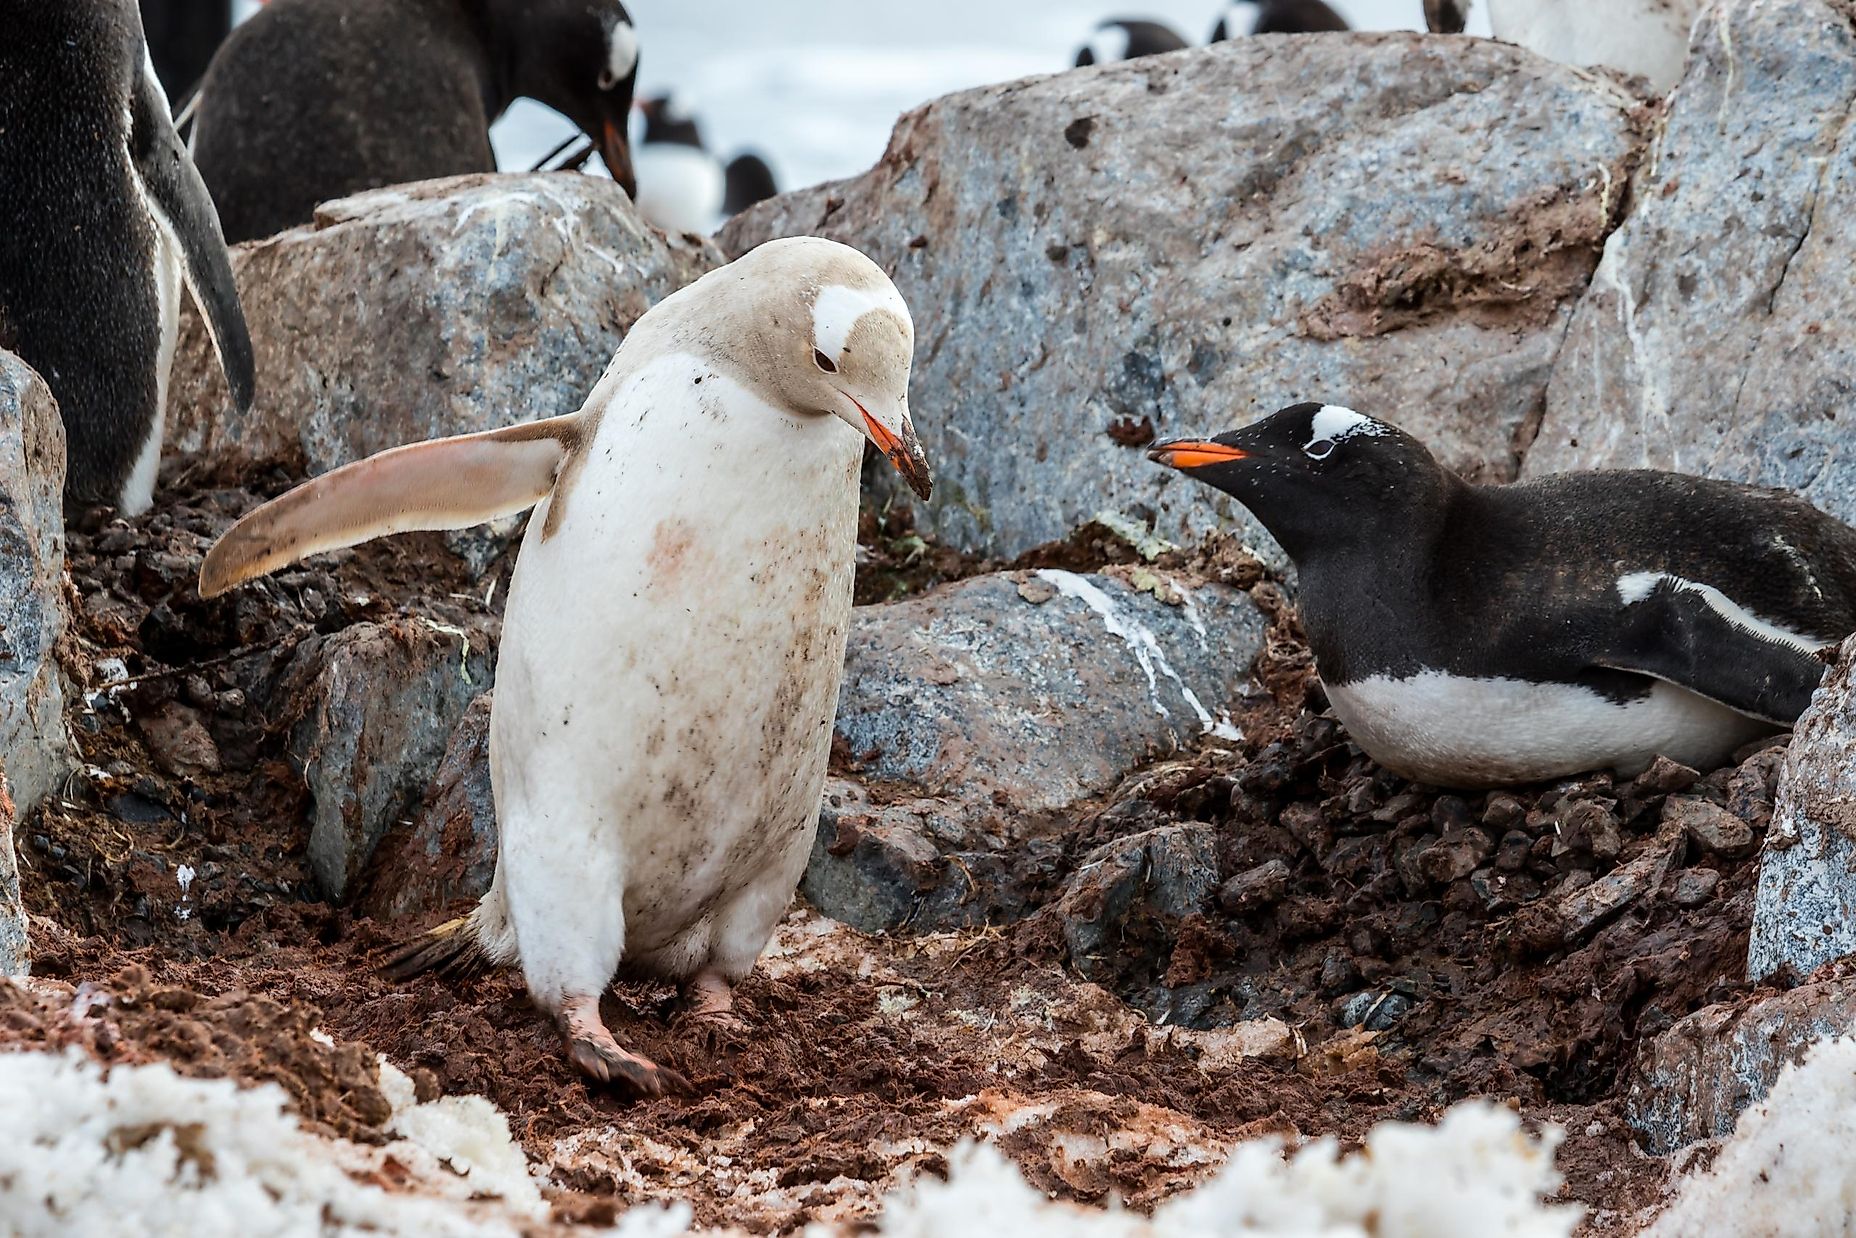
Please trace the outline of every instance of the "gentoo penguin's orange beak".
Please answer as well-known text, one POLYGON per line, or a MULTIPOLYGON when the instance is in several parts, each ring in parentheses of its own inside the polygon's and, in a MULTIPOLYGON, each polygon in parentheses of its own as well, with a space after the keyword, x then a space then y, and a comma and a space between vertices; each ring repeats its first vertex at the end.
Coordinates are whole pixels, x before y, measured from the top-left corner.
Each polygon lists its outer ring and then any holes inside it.
POLYGON ((1249 454, 1241 449, 1212 441, 1194 440, 1177 440, 1156 445, 1149 452, 1150 460, 1175 469, 1188 470, 1248 458, 1249 454))
POLYGON ((628 135, 624 123, 607 116, 603 122, 600 149, 602 158, 613 180, 635 201, 638 194, 628 135))
POLYGON ((871 439, 902 475, 916 494, 925 501, 932 496, 932 476, 924 453, 910 426, 905 423, 902 435, 898 436, 870 415, 864 407, 853 398, 853 402, 861 413, 871 439))

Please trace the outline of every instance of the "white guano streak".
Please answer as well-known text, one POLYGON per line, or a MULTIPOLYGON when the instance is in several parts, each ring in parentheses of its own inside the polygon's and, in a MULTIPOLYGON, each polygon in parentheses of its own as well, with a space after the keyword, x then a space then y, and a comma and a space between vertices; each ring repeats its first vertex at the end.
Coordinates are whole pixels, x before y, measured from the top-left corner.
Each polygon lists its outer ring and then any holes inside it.
POLYGON ((1066 596, 1080 600, 1100 617, 1109 633, 1123 640, 1145 673, 1155 709, 1163 718, 1172 716, 1160 698, 1158 675, 1170 679, 1199 720, 1203 731, 1224 738, 1237 738, 1237 732, 1227 720, 1215 719, 1171 665, 1153 633, 1137 619, 1124 613, 1109 596, 1082 576, 1058 569, 1042 569, 1035 574, 1066 596))

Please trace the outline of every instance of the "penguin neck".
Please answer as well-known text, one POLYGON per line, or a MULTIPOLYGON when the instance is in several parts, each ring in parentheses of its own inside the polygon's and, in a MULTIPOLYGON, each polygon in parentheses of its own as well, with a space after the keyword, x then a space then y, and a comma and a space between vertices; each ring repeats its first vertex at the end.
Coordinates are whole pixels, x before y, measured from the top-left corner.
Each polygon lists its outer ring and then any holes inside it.
POLYGON ((465 34, 486 115, 493 123, 521 94, 515 50, 519 45, 520 31, 509 30, 496 0, 447 0, 454 14, 460 30, 465 34))
POLYGON ((1390 617, 1421 605, 1433 585, 1435 559, 1458 508, 1472 498, 1473 487, 1441 467, 1426 475, 1411 478, 1392 496, 1337 512, 1346 522, 1326 536, 1292 535, 1282 543, 1297 567, 1299 603, 1303 625, 1324 680, 1344 683, 1365 669, 1397 662, 1407 633, 1390 617))

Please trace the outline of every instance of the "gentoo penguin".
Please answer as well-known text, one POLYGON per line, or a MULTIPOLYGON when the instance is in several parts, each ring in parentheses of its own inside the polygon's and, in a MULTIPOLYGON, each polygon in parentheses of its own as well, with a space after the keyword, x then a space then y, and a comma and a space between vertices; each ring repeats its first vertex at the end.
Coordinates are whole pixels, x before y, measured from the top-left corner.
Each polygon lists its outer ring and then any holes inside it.
POLYGON ((668 95, 648 99, 639 107, 645 123, 636 153, 637 192, 635 196, 639 212, 651 223, 667 233, 709 234, 721 220, 726 196, 726 176, 720 161, 705 148, 698 124, 668 95))
POLYGON ((466 173, 496 170, 488 127, 516 97, 529 97, 561 111, 595 142, 615 180, 633 192, 628 130, 640 45, 628 12, 619 0, 275 0, 234 32, 217 53, 202 84, 192 139, 195 158, 233 242, 263 237, 310 221, 317 203, 381 186, 466 173))
POLYGON ((140 10, 151 56, 159 78, 170 100, 179 100, 201 79, 215 51, 232 29, 233 9, 231 0, 140 0, 140 10))
POLYGON ((1075 58, 1075 67, 1115 63, 1147 56, 1183 50, 1190 46, 1185 39, 1168 26, 1158 22, 1135 19, 1111 19, 1101 23, 1075 58))
POLYGON ((1236 497, 1272 533, 1297 566, 1302 619, 1329 702, 1356 742, 1379 763, 1416 780, 1456 788, 1533 781, 1607 767, 1633 775, 1660 753, 1698 769, 1716 768, 1742 743, 1795 723, 1827 667, 1818 654, 1856 630, 1856 532, 1788 493, 1658 471, 1575 472, 1512 485, 1472 486, 1438 464, 1418 441, 1386 422, 1340 407, 1301 403, 1216 439, 1159 443, 1151 457, 1236 497))
POLYGON ((502 839, 493 886, 470 917, 442 926, 402 956, 400 973, 473 962, 520 962, 533 999, 557 1021, 572 1060, 588 1075, 658 1093, 675 1076, 620 1046, 599 1017, 599 998, 620 966, 684 981, 700 1016, 729 1017, 732 986, 748 973, 790 900, 813 845, 851 609, 860 462, 868 438, 924 497, 931 480, 907 410, 914 327, 906 304, 882 270, 853 248, 804 237, 768 243, 667 298, 638 321, 578 415, 400 448, 324 475, 247 515, 206 556, 199 587, 207 597, 309 555, 394 531, 460 528, 535 506, 508 594, 491 725, 491 773, 502 839))
POLYGON ((1620 3, 1599 5, 1568 3, 1563 0, 1489 0, 1489 16, 1493 37, 1517 44, 1547 59, 1578 66, 1602 66, 1646 80, 1657 94, 1667 93, 1679 82, 1686 65, 1690 33, 1704 0, 1624 0, 1620 3))
POLYGON ((731 217, 762 201, 778 195, 778 185, 773 171, 763 159, 751 153, 744 153, 730 162, 725 169, 725 191, 723 214, 731 217))
POLYGON ((1211 34, 1210 42, 1215 43, 1247 35, 1348 31, 1349 26, 1341 16, 1321 0, 1240 0, 1229 4, 1211 34))
POLYGON ((178 137, 150 60, 134 0, 0 0, 0 82, 0 316, 0 346, 17 353, 44 377, 60 405, 67 438, 66 497, 76 506, 102 502, 134 515, 150 506, 163 438, 167 383, 177 335, 182 282, 200 306, 239 408, 250 407, 254 356, 213 204, 178 137))

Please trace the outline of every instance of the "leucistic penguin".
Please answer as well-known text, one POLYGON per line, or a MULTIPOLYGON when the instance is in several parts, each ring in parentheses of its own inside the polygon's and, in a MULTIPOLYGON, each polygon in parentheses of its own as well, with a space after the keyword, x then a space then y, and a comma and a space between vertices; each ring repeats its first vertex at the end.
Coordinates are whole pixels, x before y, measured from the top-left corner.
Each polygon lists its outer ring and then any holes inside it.
POLYGON ((317 203, 381 186, 496 169, 489 126, 518 97, 532 98, 563 113, 593 139, 616 182, 634 191, 628 128, 639 57, 639 36, 624 5, 618 0, 273 0, 225 41, 202 83, 192 139, 197 162, 233 242, 263 237, 310 221, 317 203))
POLYGON ((1856 531, 1789 493, 1648 470, 1560 474, 1513 485, 1470 485, 1440 465, 1419 442, 1389 423, 1342 407, 1303 403, 1216 438, 1157 443, 1151 457, 1236 498, 1269 530, 1297 565, 1300 614, 1330 703, 1354 740, 1380 764, 1416 780, 1455 788, 1530 782, 1606 767, 1634 775, 1660 754, 1701 770, 1718 766, 1745 742, 1793 725, 1827 669, 1823 654, 1856 629, 1856 531))
POLYGON ((1104 21, 1095 30, 1088 41, 1078 52, 1074 61, 1075 67, 1108 64, 1186 49, 1190 44, 1174 30, 1162 23, 1148 20, 1123 18, 1104 21))
POLYGON ((164 433, 166 392, 177 334, 183 283, 201 308, 239 408, 249 407, 253 392, 253 355, 215 208, 175 130, 133 0, 0 0, 0 82, 0 306, 0 346, 17 353, 44 377, 60 405, 67 439, 66 496, 74 505, 109 504, 130 515, 151 503, 164 433))
POLYGON ((771 241, 670 296, 639 319, 578 415, 401 448, 328 473, 245 516, 206 556, 200 588, 208 596, 312 554, 398 531, 463 527, 535 506, 508 593, 491 723, 491 771, 501 839, 494 882, 472 916, 438 928, 399 960, 400 973, 436 966, 519 962, 535 1002, 556 1021, 572 1059, 587 1075, 655 1093, 676 1082, 674 1073, 620 1046, 600 1016, 599 999, 620 967, 683 981, 699 1017, 730 1018, 732 986, 747 975, 790 901, 813 846, 850 621, 860 472, 865 441, 873 442, 925 498, 931 482, 907 409, 914 330, 907 305, 883 271, 857 251, 824 239, 771 241))
POLYGON ((1229 5, 1212 32, 1209 40, 1214 43, 1248 35, 1309 33, 1345 31, 1350 28, 1341 16, 1321 0, 1240 0, 1229 5))
POLYGON ((705 148, 698 123, 669 95, 649 99, 640 106, 644 126, 636 154, 638 188, 635 197, 640 213, 650 222, 667 233, 709 234, 722 219, 727 193, 727 177, 721 162, 705 148))

